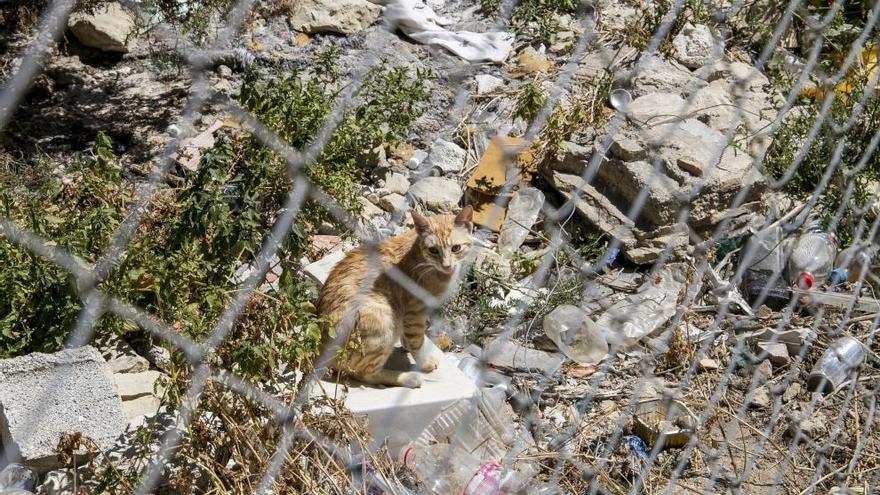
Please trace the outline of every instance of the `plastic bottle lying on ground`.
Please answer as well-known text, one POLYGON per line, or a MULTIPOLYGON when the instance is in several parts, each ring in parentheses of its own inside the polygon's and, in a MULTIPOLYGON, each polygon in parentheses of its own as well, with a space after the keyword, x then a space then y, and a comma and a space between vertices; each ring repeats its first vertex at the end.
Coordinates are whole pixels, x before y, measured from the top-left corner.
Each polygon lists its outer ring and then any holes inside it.
POLYGON ((428 446, 413 445, 404 450, 403 459, 404 465, 412 470, 422 483, 425 493, 436 495, 498 495, 512 493, 524 484, 518 472, 505 468, 495 462, 482 462, 466 450, 453 444, 438 444, 428 446))
POLYGON ((813 228, 803 233, 795 240, 788 261, 788 278, 790 283, 795 284, 802 289, 811 289, 817 281, 825 281, 834 267, 834 263, 837 252, 837 239, 834 234, 813 228))
POLYGON ((850 377, 852 372, 862 365, 866 358, 866 352, 860 341, 852 337, 847 336, 839 339, 832 344, 823 354, 812 370, 807 380, 808 390, 826 393, 831 392, 839 387, 850 377))
POLYGON ((875 246, 867 246, 859 244, 855 244, 839 252, 834 263, 835 270, 831 273, 833 277, 835 271, 839 273, 835 278, 835 282, 841 279, 841 275, 846 275, 846 281, 854 283, 862 276, 863 270, 866 275, 871 269, 872 262, 877 250, 875 246))

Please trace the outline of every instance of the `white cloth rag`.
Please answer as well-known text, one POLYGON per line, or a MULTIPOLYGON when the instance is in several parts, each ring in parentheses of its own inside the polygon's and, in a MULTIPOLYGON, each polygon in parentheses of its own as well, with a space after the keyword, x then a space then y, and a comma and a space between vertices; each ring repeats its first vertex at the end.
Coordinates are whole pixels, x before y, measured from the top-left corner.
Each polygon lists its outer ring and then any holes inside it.
POLYGON ((408 37, 421 44, 441 46, 463 59, 473 62, 489 62, 504 63, 512 47, 514 39, 513 33, 497 32, 478 33, 467 31, 450 31, 442 26, 451 24, 450 20, 438 15, 422 0, 391 0, 386 4, 385 17, 391 26, 398 29, 408 37))

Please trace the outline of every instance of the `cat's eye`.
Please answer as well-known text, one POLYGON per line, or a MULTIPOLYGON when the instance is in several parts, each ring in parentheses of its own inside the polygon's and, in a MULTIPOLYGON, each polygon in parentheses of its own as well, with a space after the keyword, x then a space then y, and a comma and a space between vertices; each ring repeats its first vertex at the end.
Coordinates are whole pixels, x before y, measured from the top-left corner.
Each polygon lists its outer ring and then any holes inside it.
POLYGON ((440 253, 440 252, 439 248, 435 247, 431 247, 427 250, 432 254, 435 255, 439 255, 440 253))
POLYGON ((461 251, 462 247, 462 245, 458 244, 454 245, 453 245, 451 249, 453 253, 457 253, 461 251))

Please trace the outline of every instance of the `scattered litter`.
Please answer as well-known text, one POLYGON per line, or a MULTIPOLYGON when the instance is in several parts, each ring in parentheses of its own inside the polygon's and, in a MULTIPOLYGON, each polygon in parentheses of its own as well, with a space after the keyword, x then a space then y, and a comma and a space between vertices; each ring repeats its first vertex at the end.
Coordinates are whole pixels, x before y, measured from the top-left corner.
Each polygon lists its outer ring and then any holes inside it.
POLYGON ((663 326, 675 313, 678 307, 678 296, 685 289, 686 269, 685 264, 672 264, 664 267, 654 274, 648 276, 648 280, 639 289, 637 293, 628 296, 608 309, 595 322, 596 327, 602 329, 607 341, 625 346, 633 345, 642 338, 652 334, 663 326))
POLYGON ((504 63, 512 47, 514 37, 511 33, 499 32, 478 33, 467 31, 450 31, 442 26, 448 25, 452 22, 436 14, 433 9, 421 0, 393 0, 386 6, 385 15, 387 22, 413 40, 423 44, 440 46, 470 62, 485 62, 504 63))
POLYGON ((609 95, 609 104, 615 109, 619 111, 626 111, 626 109, 632 101, 633 97, 631 93, 625 89, 618 88, 611 91, 609 95))
POLYGON ((635 433, 653 447, 659 443, 665 448, 676 448, 686 445, 694 431, 698 421, 696 415, 685 405, 679 401, 668 399, 652 399, 639 403, 636 407, 633 429, 635 433))
POLYGON ((602 360, 609 352, 609 346, 601 330, 587 315, 584 311, 577 307, 569 305, 563 305, 556 308, 544 318, 543 327, 545 333, 558 347, 566 356, 575 361, 585 364, 595 364, 602 360))
POLYGON ((172 155, 172 158, 186 170, 192 172, 196 170, 200 161, 202 151, 209 149, 214 146, 215 142, 214 133, 224 126, 224 122, 218 119, 207 129, 195 137, 182 144, 179 152, 172 155))
POLYGON ((467 183, 467 195, 469 203, 474 207, 474 223, 496 232, 500 231, 506 216, 507 206, 512 196, 521 186, 529 181, 533 172, 527 165, 531 163, 532 157, 530 149, 520 150, 524 143, 523 139, 503 136, 496 136, 490 143, 467 183), (501 192, 508 182, 513 183, 507 191, 501 192))
POLYGON ((560 367, 563 361, 563 357, 534 349, 528 348, 504 338, 498 338, 487 345, 484 353, 487 357, 489 364, 500 369, 538 372, 547 377, 553 376, 560 367))
POLYGON ((36 472, 32 469, 17 463, 10 463, 4 467, 0 473, 0 493, 15 493, 16 490, 20 490, 30 492, 34 491, 38 480, 36 472))
POLYGON ((812 288, 816 280, 825 281, 833 268, 837 252, 837 239, 834 234, 815 229, 810 229, 795 240, 788 261, 787 271, 789 282, 796 285, 803 290, 812 288))
POLYGON ((866 352, 861 342, 852 337, 843 337, 832 344, 821 357, 814 367, 807 380, 807 386, 810 391, 828 393, 838 389, 866 360, 866 352))

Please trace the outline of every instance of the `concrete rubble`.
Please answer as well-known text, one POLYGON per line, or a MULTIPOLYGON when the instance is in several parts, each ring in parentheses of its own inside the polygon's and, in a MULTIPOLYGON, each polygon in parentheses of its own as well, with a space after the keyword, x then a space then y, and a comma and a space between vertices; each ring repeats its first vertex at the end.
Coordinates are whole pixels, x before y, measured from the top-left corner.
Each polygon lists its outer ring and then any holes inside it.
POLYGON ((78 432, 88 437, 101 449, 109 448, 125 428, 121 399, 114 391, 111 370, 96 348, 87 346, 49 354, 33 353, 25 356, 0 361, 0 412, 4 424, 3 445, 25 464, 40 471, 47 471, 61 466, 56 451, 60 435, 67 432, 78 432))

